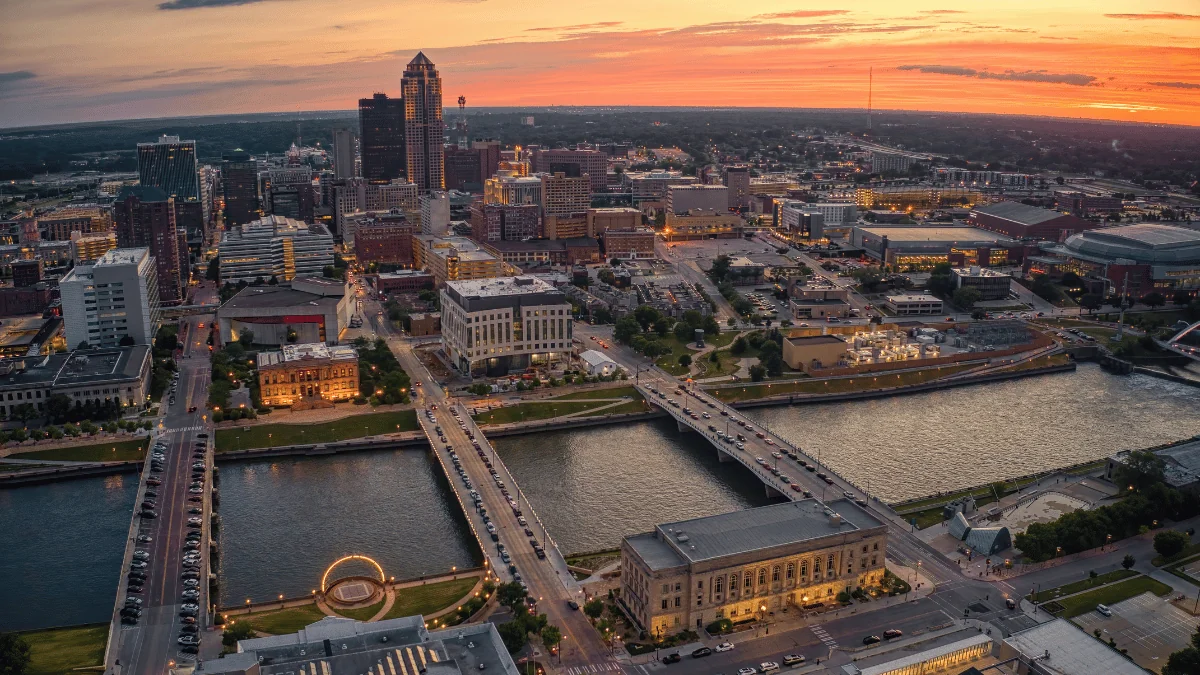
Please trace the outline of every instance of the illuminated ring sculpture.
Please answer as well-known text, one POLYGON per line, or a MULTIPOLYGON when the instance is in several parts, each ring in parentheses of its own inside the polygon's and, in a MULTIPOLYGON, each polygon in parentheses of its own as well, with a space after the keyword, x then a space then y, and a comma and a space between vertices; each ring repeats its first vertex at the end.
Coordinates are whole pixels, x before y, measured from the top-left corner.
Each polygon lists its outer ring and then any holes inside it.
POLYGON ((379 580, 381 584, 385 584, 387 580, 382 567, 375 561, 367 556, 354 554, 345 556, 333 562, 325 571, 322 577, 320 589, 322 594, 326 593, 328 589, 327 584, 328 578, 331 572, 337 567, 343 563, 353 560, 359 560, 364 561, 370 564, 375 568, 379 575, 379 580))

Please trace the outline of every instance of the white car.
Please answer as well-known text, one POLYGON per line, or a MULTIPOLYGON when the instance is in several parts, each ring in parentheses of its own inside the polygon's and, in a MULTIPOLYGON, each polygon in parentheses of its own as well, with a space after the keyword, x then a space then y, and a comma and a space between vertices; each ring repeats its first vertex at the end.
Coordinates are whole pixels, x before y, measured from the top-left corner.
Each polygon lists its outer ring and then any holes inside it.
POLYGON ((768 661, 760 664, 760 672, 765 673, 770 672, 775 670, 779 670, 780 666, 776 662, 772 662, 768 661))
POLYGON ((725 642, 718 645, 713 650, 720 653, 731 651, 735 648, 734 644, 729 642, 725 642))
POLYGON ((738 669, 738 675, 754 675, 758 672, 755 668, 751 667, 746 667, 738 669))

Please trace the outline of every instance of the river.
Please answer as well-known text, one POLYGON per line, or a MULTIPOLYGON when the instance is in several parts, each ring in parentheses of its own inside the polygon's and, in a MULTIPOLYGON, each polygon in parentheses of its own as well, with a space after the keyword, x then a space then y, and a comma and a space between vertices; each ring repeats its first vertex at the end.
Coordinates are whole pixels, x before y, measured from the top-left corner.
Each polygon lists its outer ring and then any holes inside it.
MULTIPOLYGON (((886 500, 897 500, 1101 458, 1117 450, 1147 446, 1200 434, 1200 390, 1140 375, 1118 377, 1089 364, 1074 372, 877 400, 748 410, 747 415, 820 456, 834 468, 886 500)), ((342 555, 359 552, 379 561, 388 576, 408 577, 476 564, 474 548, 445 479, 426 452, 410 450, 221 464, 222 602, 230 604, 305 594, 316 587, 326 566, 342 555)), ((762 486, 738 463, 718 464, 715 449, 695 435, 678 433, 672 421, 656 421, 496 439, 497 450, 565 553, 615 547, 623 535, 651 529, 655 524, 767 504, 762 486)), ((134 495, 134 476, 128 475, 0 491, 0 578, 21 581, 0 586, 0 630, 103 621, 109 617, 134 495)))

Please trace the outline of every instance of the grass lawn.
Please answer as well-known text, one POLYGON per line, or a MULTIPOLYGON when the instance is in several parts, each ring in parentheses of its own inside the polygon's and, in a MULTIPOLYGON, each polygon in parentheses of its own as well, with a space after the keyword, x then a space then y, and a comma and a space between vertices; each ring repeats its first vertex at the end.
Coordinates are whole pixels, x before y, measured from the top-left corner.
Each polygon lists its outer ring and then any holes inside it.
POLYGON ((254 630, 263 633, 278 635, 292 633, 310 624, 320 620, 326 616, 315 604, 284 609, 230 617, 230 621, 248 622, 254 630))
POLYGON ((1061 618, 1071 618, 1094 610, 1097 604, 1111 605, 1147 592, 1151 592, 1161 597, 1171 593, 1171 587, 1149 577, 1139 575, 1121 582, 1055 601, 1044 607, 1061 618), (1058 610, 1051 609, 1053 605, 1058 605, 1058 610))
POLYGON ((872 373, 846 378, 822 379, 774 384, 748 384, 742 387, 734 387, 711 389, 708 393, 725 402, 733 402, 787 394, 812 394, 856 392, 885 387, 906 386, 925 383, 954 374, 976 366, 959 364, 891 374, 887 373, 872 373))
POLYGON ((18 464, 0 463, 0 473, 19 471, 33 469, 45 468, 50 465, 40 464, 18 464))
POLYGON ((632 397, 637 398, 639 394, 634 386, 622 386, 612 388, 591 390, 572 393, 554 397, 554 400, 586 400, 612 398, 632 397))
POLYGON ((1070 362, 1069 356, 1064 353, 1043 355, 1021 363, 1000 369, 1007 372, 1015 372, 1053 366, 1065 365, 1070 362))
POLYGON ((1071 328, 1078 329, 1084 333, 1098 340, 1107 341, 1114 337, 1117 330, 1104 326, 1099 326, 1090 322, 1068 319, 1040 319, 1038 323, 1044 323, 1060 329, 1071 328))
POLYGON ((548 419, 562 415, 589 410, 606 405, 610 403, 605 401, 566 401, 556 402, 552 399, 544 402, 532 402, 503 407, 478 414, 474 418, 478 424, 483 425, 501 424, 548 419))
POLYGON ((1035 595, 1031 594, 1030 599, 1036 602, 1043 602, 1080 592, 1106 584, 1136 576, 1140 573, 1130 570, 1120 569, 1092 578, 1087 578, 1054 588, 1042 590, 1035 595))
POLYGON ((301 444, 324 443, 402 431, 419 430, 415 410, 400 410, 391 412, 356 414, 337 420, 313 424, 269 424, 250 426, 246 432, 241 425, 216 430, 215 445, 218 452, 301 444))
POLYGON ((647 404, 643 398, 639 397, 638 399, 609 408, 581 414, 580 417, 597 416, 615 414, 626 414, 644 412, 648 412, 653 409, 647 404))
MULTIPOLYGON (((655 364, 670 374, 678 376, 685 375, 689 372, 689 367, 680 366, 678 360, 681 355, 686 354, 696 357, 696 350, 690 347, 695 342, 682 343, 672 333, 660 339, 662 343, 672 348, 670 353, 659 357, 655 364)), ((705 347, 714 345, 719 348, 726 346, 734 340, 738 333, 734 331, 724 331, 714 335, 705 335, 705 347)))
POLYGON ((59 675, 80 668, 103 666, 104 653, 108 634, 109 624, 94 624, 90 625, 27 632, 20 635, 30 644, 32 661, 25 675, 59 675))
POLYGON ((376 615, 383 606, 386 600, 382 600, 369 606, 360 608, 341 610, 337 612, 345 617, 361 621, 366 621, 376 615))
POLYGON ((452 606, 452 604, 457 602, 473 588, 478 580, 477 575, 451 580, 399 589, 394 605, 383 618, 388 619, 415 615, 419 614, 428 616, 452 606))
POLYGON ((610 550, 596 552, 580 556, 570 556, 565 559, 568 565, 579 567, 587 569, 596 570, 620 559, 620 551, 615 548, 610 550))
POLYGON ((147 439, 138 439, 97 444, 44 450, 22 453, 11 455, 15 459, 43 460, 60 461, 82 461, 86 462, 144 460, 147 439))

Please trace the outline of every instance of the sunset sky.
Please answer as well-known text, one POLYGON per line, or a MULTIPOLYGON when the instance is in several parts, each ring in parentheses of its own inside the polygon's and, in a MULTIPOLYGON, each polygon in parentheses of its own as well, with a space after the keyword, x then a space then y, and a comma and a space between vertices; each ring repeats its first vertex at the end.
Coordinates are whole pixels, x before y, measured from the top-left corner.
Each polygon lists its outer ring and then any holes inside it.
POLYGON ((397 95, 403 65, 422 49, 441 70, 448 106, 462 93, 470 106, 588 105, 866 107, 868 69, 873 67, 875 108, 1026 114, 1200 125, 1200 1, 1018 0, 988 4, 865 0, 854 4, 763 0, 732 2, 665 0, 33 0, 7 3, 0 27, 0 126, 244 112, 350 109, 375 90, 397 95))

